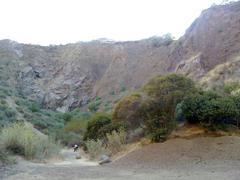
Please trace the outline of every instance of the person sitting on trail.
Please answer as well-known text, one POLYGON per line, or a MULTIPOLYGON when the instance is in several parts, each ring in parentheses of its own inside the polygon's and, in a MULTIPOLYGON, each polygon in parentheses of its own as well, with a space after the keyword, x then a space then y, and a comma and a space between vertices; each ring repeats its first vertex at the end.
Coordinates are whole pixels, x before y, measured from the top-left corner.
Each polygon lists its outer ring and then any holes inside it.
POLYGON ((75 153, 79 147, 76 143, 73 148, 74 150, 75 153))

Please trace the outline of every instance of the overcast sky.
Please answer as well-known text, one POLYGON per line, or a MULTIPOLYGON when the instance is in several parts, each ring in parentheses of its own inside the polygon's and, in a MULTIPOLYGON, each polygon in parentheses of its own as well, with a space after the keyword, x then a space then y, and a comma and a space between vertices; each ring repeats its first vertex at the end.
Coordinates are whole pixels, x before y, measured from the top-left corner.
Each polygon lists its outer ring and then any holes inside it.
POLYGON ((52 44, 62 44, 71 43, 79 41, 86 41, 101 38, 107 38, 115 40, 136 40, 145 38, 156 35, 160 35, 170 33, 177 38, 184 34, 185 30, 189 27, 193 20, 199 16, 202 10, 211 6, 214 2, 218 3, 223 0, 0 0, 0 39, 9 39, 24 43, 47 45, 52 44))

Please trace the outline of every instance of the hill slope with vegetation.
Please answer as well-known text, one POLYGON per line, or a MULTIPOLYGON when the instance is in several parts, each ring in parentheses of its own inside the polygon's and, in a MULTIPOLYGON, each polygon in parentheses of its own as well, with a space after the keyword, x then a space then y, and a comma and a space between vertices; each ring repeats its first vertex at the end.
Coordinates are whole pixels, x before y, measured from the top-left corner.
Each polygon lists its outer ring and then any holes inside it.
MULTIPOLYGON (((29 122, 34 126, 27 129, 27 133, 22 136, 43 141, 40 131, 65 145, 82 144, 92 157, 96 158, 103 153, 111 155, 122 150, 126 144, 137 141, 146 136, 154 142, 165 141, 178 124, 184 122, 192 124, 198 124, 212 131, 220 129, 224 130, 235 129, 239 128, 240 106, 240 97, 239 93, 240 85, 238 75, 238 59, 240 51, 240 10, 240 2, 236 2, 225 5, 214 6, 202 12, 201 16, 197 19, 179 40, 175 40, 169 35, 130 42, 95 41, 55 46, 43 46, 22 44, 8 40, 0 40, 0 125, 3 129, 0 136, 2 144, 0 144, 0 158, 4 156, 6 150, 18 154, 25 155, 25 141, 19 142, 8 133, 9 128, 12 132, 18 131, 18 127, 26 129, 23 122, 29 122)), ((52 146, 52 141, 47 141, 48 145, 52 146)), ((33 148, 39 148, 33 144, 33 148)))

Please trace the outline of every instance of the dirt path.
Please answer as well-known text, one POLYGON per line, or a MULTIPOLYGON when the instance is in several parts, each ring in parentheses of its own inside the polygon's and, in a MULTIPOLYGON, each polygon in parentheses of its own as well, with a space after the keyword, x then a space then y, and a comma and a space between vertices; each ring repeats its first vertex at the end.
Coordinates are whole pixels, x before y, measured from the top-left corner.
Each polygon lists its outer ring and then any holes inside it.
POLYGON ((240 180, 240 138, 233 136, 224 137, 200 137, 188 140, 184 139, 173 139, 161 144, 152 144, 135 151, 116 161, 110 164, 102 166, 99 166, 92 162, 87 161, 86 159, 76 160, 73 152, 67 151, 63 151, 65 159, 63 162, 56 163, 42 164, 30 163, 25 161, 21 161, 10 170, 6 170, 4 174, 0 175, 0 179, 9 180, 60 180, 70 179, 73 180, 118 180, 122 179, 141 180, 177 180, 216 180, 240 180))

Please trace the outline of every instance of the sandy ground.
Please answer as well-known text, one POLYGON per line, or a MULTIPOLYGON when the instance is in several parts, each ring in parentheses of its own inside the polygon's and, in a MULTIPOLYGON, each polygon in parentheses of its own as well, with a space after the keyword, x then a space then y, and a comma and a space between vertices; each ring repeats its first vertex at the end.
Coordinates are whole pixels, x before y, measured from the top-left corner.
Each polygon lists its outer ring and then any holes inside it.
POLYGON ((64 161, 55 163, 41 164, 32 163, 22 160, 17 164, 8 169, 1 170, 0 179, 9 180, 61 180, 69 179, 74 180, 80 179, 83 180, 118 180, 122 179, 145 180, 203 180, 240 180, 240 137, 234 136, 225 136, 223 137, 198 137, 191 139, 173 139, 169 140, 164 143, 151 144, 132 152, 121 158, 107 165, 99 166, 96 163, 87 161, 86 159, 76 160, 74 152, 67 150, 63 151, 65 159, 64 161))

